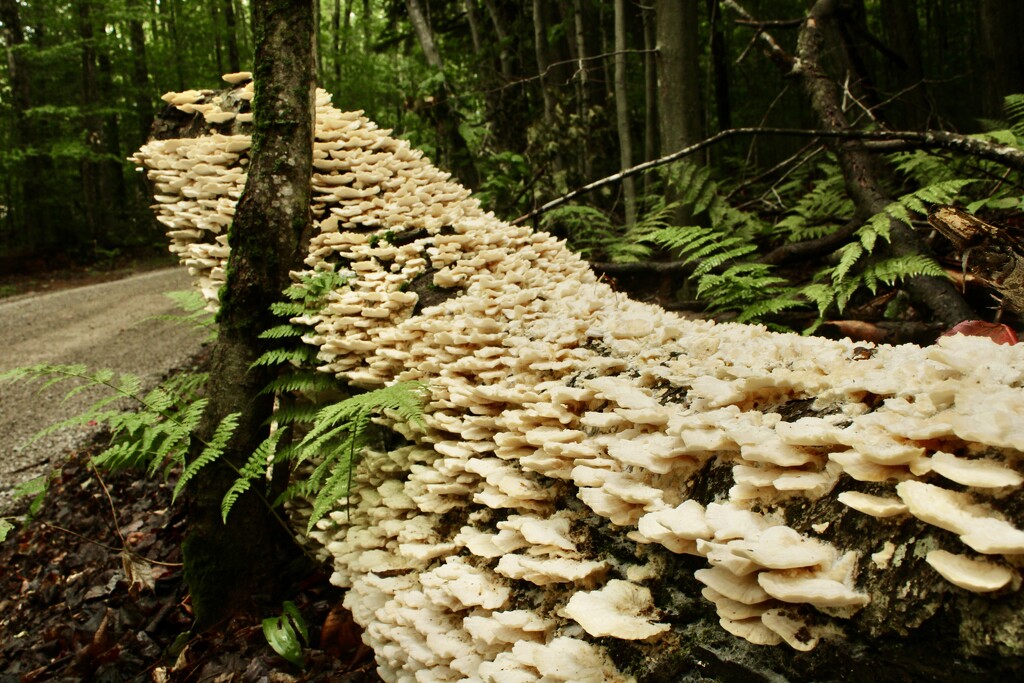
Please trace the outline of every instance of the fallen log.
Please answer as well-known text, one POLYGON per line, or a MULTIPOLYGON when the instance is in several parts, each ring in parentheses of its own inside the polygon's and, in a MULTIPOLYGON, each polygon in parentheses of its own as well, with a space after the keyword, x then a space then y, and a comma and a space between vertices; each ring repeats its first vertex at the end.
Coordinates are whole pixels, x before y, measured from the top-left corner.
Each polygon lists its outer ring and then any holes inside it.
MULTIPOLYGON (((317 314, 304 318, 322 370, 350 386, 371 388, 417 379, 430 387, 423 431, 384 417, 401 442, 390 450, 364 452, 349 499, 313 532, 387 681, 729 681, 971 681, 1024 671, 1024 599, 1020 590, 1024 546, 1024 348, 977 337, 949 336, 932 346, 885 346, 772 333, 761 327, 687 320, 611 291, 563 242, 486 214, 468 192, 408 146, 356 113, 339 112, 319 93, 313 181, 315 228, 306 267, 351 274, 317 314)), ((244 178, 246 134, 232 132, 153 141, 134 157, 155 185, 157 212, 181 258, 214 308, 228 246, 223 235, 244 178)), ((217 95, 197 93, 175 103, 210 121, 225 119, 217 95)))

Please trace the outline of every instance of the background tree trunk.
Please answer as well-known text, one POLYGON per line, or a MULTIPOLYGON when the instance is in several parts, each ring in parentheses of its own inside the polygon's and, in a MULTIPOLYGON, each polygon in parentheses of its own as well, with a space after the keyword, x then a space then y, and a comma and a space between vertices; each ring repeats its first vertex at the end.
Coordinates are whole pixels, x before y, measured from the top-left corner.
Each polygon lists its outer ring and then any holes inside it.
POLYGON ((662 156, 667 155, 700 140, 703 136, 699 59, 698 11, 697 0, 656 0, 658 65, 659 113, 662 156))
MULTIPOLYGON (((615 0, 614 7, 615 22, 614 35, 615 46, 614 67, 614 78, 616 113, 616 119, 620 152, 620 166, 623 171, 633 165, 632 145, 626 79, 626 56, 625 51, 627 47, 626 33, 625 0, 615 0)), ((630 177, 623 180, 623 191, 626 226, 633 226, 636 221, 636 192, 634 179, 630 177)))
POLYGON ((228 65, 232 73, 241 71, 241 66, 237 34, 237 25, 234 8, 234 0, 223 0, 223 12, 225 20, 226 28, 225 40, 228 53, 228 65))
POLYGON ((251 8, 256 41, 253 145, 247 183, 229 232, 231 253, 218 321, 218 339, 213 352, 208 406, 202 431, 208 437, 222 418, 235 411, 242 414, 236 431, 221 461, 207 467, 189 487, 189 530, 184 546, 185 572, 199 629, 211 627, 232 615, 257 610, 256 600, 270 598, 283 575, 282 564, 297 555, 290 535, 275 520, 268 506, 252 491, 240 497, 226 523, 221 521, 220 502, 237 475, 227 463, 240 467, 267 434, 266 422, 271 413, 272 397, 261 393, 275 371, 251 365, 265 349, 259 334, 277 322, 269 309, 289 283, 289 271, 300 267, 311 228, 310 213, 315 74, 313 0, 254 0, 251 8))
POLYGON ((479 178, 471 151, 459 128, 462 117, 452 104, 453 94, 444 73, 444 65, 428 19, 420 0, 406 0, 406 5, 415 33, 428 64, 441 74, 441 83, 435 92, 433 101, 422 107, 422 113, 433 122, 437 131, 438 143, 445 153, 445 158, 440 160, 459 180, 462 184, 472 189, 479 187, 479 178))
MULTIPOLYGON (((819 61, 825 42, 824 32, 828 30, 838 8, 838 0, 817 0, 809 13, 798 38, 798 56, 801 66, 801 74, 813 108, 826 130, 845 130, 850 127, 843 110, 841 96, 836 82, 823 71, 819 61)), ((835 140, 832 144, 844 176, 846 186, 862 219, 884 210, 890 200, 885 194, 876 173, 874 160, 859 141, 851 140, 845 141, 835 140)), ((914 299, 931 310, 936 318, 948 327, 974 316, 973 312, 949 280, 932 277, 914 277, 907 282, 908 289, 914 299)), ((925 254, 930 252, 922 241, 908 226, 898 221, 892 221, 890 249, 894 255, 925 254)))
POLYGON ((86 228, 85 233, 86 243, 83 247, 91 252, 99 244, 105 244, 105 217, 102 210, 103 202, 98 164, 95 159, 102 153, 102 120, 96 112, 99 100, 95 43, 92 15, 92 0, 83 0, 76 5, 81 43, 81 103, 84 113, 83 121, 84 125, 85 146, 89 153, 80 157, 79 166, 86 228))
POLYGON ((976 5, 979 16, 979 34, 976 42, 978 62, 973 77, 981 88, 981 117, 1000 118, 1003 112, 1003 99, 1006 95, 1024 92, 1024 42, 1020 33, 1024 25, 1024 3, 1006 0, 978 0, 976 5))
POLYGON ((134 16, 129 20, 129 36, 132 60, 132 86, 135 93, 134 102, 139 124, 138 131, 138 144, 142 144, 148 137, 153 116, 152 95, 150 91, 148 67, 147 63, 145 33, 143 22, 143 17, 146 10, 145 0, 132 0, 131 8, 134 16))

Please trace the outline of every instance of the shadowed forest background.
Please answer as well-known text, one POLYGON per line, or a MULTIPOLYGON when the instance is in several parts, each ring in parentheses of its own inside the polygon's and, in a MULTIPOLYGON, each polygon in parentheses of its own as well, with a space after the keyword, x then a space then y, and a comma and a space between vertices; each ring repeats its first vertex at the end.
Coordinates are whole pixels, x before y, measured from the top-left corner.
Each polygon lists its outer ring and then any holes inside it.
MULTIPOLYGON (((747 127, 822 129, 821 118, 797 72, 801 23, 812 3, 796 0, 614 2, 610 0, 320 0, 318 79, 341 109, 359 109, 427 153, 501 217, 512 220, 581 185, 673 152, 727 129, 747 127)), ((102 263, 129 254, 164 250, 163 228, 152 219, 148 188, 126 158, 147 138, 163 92, 222 87, 219 74, 251 68, 253 38, 245 0, 0 0, 0 30, 6 57, 0 70, 0 258, 5 270, 102 263)), ((851 200, 828 140, 811 136, 746 134, 711 145, 677 163, 606 185, 538 218, 538 226, 555 232, 609 275, 665 305, 704 306, 748 320, 763 320, 801 329, 883 294, 876 317, 899 316, 899 299, 888 287, 908 277, 957 271, 957 256, 935 244, 938 260, 888 260, 862 228, 869 216, 851 200), (834 236, 820 249, 791 252, 787 246, 834 236), (706 232, 665 233, 669 225, 699 227, 706 232)), ((830 5, 820 65, 840 94, 844 126, 863 131, 954 131, 1019 148, 1024 127, 1024 70, 1024 5, 1010 0, 844 0, 830 5)), ((873 172, 888 197, 929 190, 904 203, 921 233, 920 201, 951 202, 1012 223, 1023 194, 1019 171, 966 155, 875 143, 873 172)), ((984 296, 974 308, 993 308, 984 296)))

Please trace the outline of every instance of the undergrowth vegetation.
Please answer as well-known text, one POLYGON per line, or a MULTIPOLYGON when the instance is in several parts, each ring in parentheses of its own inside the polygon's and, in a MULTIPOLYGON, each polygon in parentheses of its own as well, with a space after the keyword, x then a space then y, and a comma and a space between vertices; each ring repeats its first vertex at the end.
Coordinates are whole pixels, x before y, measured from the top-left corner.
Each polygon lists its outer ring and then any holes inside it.
MULTIPOLYGON (((312 504, 306 531, 348 496, 354 471, 372 434, 373 417, 383 414, 393 420, 421 426, 424 383, 409 382, 348 396, 341 394, 333 378, 315 370, 315 348, 300 341, 311 328, 301 323, 302 316, 322 307, 327 293, 348 280, 345 276, 326 271, 308 275, 284 292, 286 299, 273 307, 276 314, 300 322, 285 322, 262 334, 272 345, 255 363, 279 367, 277 377, 264 391, 275 396, 275 409, 267 436, 237 472, 237 478, 223 498, 220 511, 225 521, 239 497, 251 489, 274 509, 293 499, 302 497, 312 504), (270 491, 271 473, 277 465, 289 468, 288 486, 275 496, 270 491)), ((205 441, 196 434, 208 402, 203 393, 209 375, 201 372, 178 373, 147 392, 138 376, 106 369, 92 370, 83 365, 42 364, 0 373, 0 381, 39 381, 41 390, 56 385, 68 385, 67 398, 86 391, 101 394, 84 412, 43 429, 36 438, 53 431, 83 425, 103 428, 107 434, 107 446, 91 459, 93 465, 109 470, 138 469, 152 476, 178 476, 172 493, 175 500, 204 469, 218 462, 229 464, 221 458, 238 425, 238 413, 225 416, 205 441)), ((198 314, 199 294, 175 297, 187 312, 179 321, 206 326, 208 321, 198 314)), ((47 482, 44 476, 24 486, 20 494, 36 496, 27 518, 36 512, 47 482)), ((0 521, 0 541, 13 527, 13 517, 0 521)))
MULTIPOLYGON (((988 160, 923 150, 899 151, 884 156, 891 171, 889 191, 897 199, 873 216, 857 216, 835 156, 819 149, 793 165, 782 178, 774 177, 757 185, 732 186, 729 180, 715 178, 707 167, 686 160, 658 172, 635 225, 620 226, 610 214, 588 205, 564 205, 543 215, 540 226, 566 236, 569 246, 589 260, 619 263, 678 260, 689 281, 688 289, 709 314, 740 322, 764 323, 779 329, 795 328, 811 333, 829 318, 844 315, 851 305, 892 289, 917 276, 946 277, 956 264, 941 265, 929 254, 894 255, 889 248, 893 223, 899 222, 926 235, 930 230, 924 218, 933 205, 956 204, 973 213, 1019 211, 1024 197, 1024 180, 1019 173, 988 160), (811 255, 798 267, 783 267, 767 255, 794 244, 840 236, 824 253, 811 255)), ((1024 150, 1024 94, 1006 97, 1006 121, 988 122, 993 130, 975 137, 1024 150)))

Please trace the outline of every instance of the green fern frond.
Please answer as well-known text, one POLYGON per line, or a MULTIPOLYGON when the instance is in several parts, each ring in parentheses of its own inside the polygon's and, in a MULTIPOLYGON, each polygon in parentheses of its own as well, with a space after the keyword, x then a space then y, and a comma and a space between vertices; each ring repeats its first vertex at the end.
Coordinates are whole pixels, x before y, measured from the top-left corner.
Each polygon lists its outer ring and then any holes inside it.
POLYGON ((801 298, 793 291, 788 289, 782 293, 752 304, 742 309, 737 317, 735 322, 744 323, 760 319, 767 316, 773 316, 788 310, 806 308, 807 302, 801 298))
POLYGON ((693 276, 698 278, 728 262, 733 261, 756 251, 757 247, 751 243, 739 240, 724 240, 720 245, 720 250, 715 253, 709 254, 700 260, 699 265, 694 269, 693 276))
POLYGON ((305 271, 300 275, 300 281, 293 284, 284 291, 284 295, 293 302, 299 302, 304 310, 317 309, 321 307, 326 296, 331 292, 345 286, 353 278, 353 273, 328 270, 321 270, 313 272, 305 271))
POLYGON ((940 204, 951 203, 964 187, 979 180, 975 179, 952 179, 936 182, 904 195, 888 205, 883 211, 871 217, 858 231, 858 236, 865 249, 870 253, 879 237, 888 241, 890 220, 894 220, 909 225, 911 218, 910 213, 927 214, 929 204, 940 204))
POLYGON ((222 500, 221 507, 222 518, 225 523, 229 514, 237 499, 251 487, 253 481, 265 476, 270 463, 274 460, 277 453, 277 445, 286 430, 282 428, 276 430, 265 439, 250 456, 239 472, 239 476, 229 489, 222 500))
POLYGON ((316 414, 314 426, 291 452, 297 462, 313 459, 320 460, 305 483, 293 487, 283 495, 287 498, 298 494, 303 495, 315 492, 314 510, 309 522, 309 530, 342 498, 347 495, 351 472, 361 451, 366 431, 375 413, 387 413, 391 419, 423 426, 423 403, 426 386, 419 382, 406 382, 360 394, 322 408, 316 414))
POLYGON ((832 283, 837 284, 845 280, 850 272, 859 260, 866 252, 865 248, 858 242, 850 242, 838 250, 839 258, 839 262, 831 272, 832 283))
POLYGON ((268 366, 288 364, 292 364, 301 366, 315 358, 315 348, 304 346, 292 348, 277 348, 269 350, 264 353, 253 362, 253 366, 268 366))
POLYGON ((283 374, 272 380, 260 393, 290 393, 294 392, 313 393, 329 390, 337 386, 336 380, 330 375, 313 370, 295 370, 297 371, 283 374))
POLYGON ((1003 110, 1009 120, 1010 128, 1013 133, 1016 137, 1024 137, 1024 94, 1012 94, 1004 96, 1003 110))
POLYGON ((917 254, 908 255, 881 260, 866 267, 862 275, 865 286, 874 294, 879 284, 893 286, 899 282, 909 278, 921 276, 948 277, 941 266, 928 256, 917 254))
POLYGON ((262 332, 258 337, 262 339, 273 339, 298 338, 305 334, 307 330, 295 325, 289 324, 283 324, 271 328, 262 332))
POLYGON ((211 438, 205 445, 199 456, 187 465, 182 472, 178 481, 172 492, 172 500, 176 500, 190 480, 204 467, 215 461, 221 456, 237 425, 241 413, 236 412, 226 415, 217 426, 211 438))

